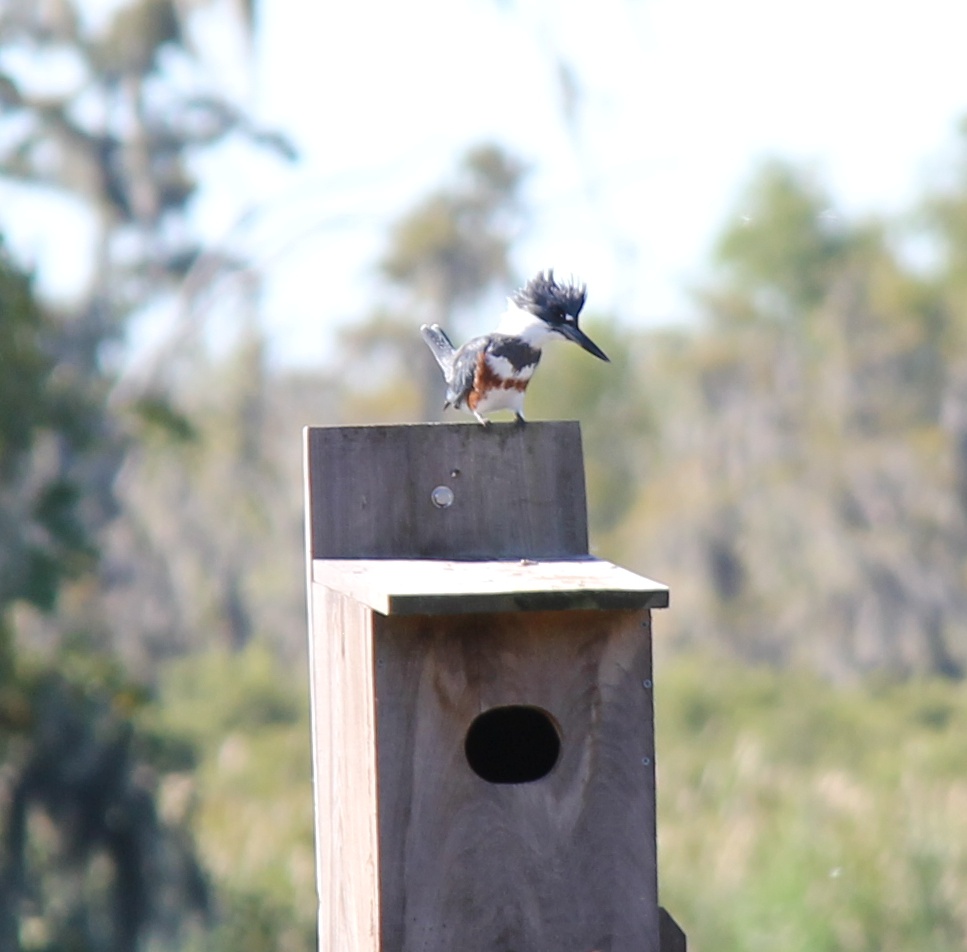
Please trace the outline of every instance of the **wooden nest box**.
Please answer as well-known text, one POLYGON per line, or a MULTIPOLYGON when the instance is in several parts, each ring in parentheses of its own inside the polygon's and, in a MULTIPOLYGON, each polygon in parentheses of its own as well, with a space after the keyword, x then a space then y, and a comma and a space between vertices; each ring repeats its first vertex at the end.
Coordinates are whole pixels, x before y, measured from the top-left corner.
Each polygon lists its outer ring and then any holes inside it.
POLYGON ((321 951, 326 952, 679 952, 685 936, 658 905, 650 610, 668 605, 667 587, 589 556, 581 434, 576 423, 530 423, 525 426, 477 424, 311 428, 305 431, 313 743, 321 951))

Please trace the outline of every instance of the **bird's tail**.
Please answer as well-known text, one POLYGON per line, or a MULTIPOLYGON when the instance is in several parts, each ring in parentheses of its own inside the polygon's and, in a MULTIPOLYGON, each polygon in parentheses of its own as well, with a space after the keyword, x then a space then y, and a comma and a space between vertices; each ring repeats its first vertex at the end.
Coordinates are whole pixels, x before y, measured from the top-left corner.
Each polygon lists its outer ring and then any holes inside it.
POLYGON ((445 377, 449 382, 452 372, 455 349, 447 335, 438 324, 432 325, 422 325, 420 329, 423 338, 429 347, 438 363, 443 370, 445 377))

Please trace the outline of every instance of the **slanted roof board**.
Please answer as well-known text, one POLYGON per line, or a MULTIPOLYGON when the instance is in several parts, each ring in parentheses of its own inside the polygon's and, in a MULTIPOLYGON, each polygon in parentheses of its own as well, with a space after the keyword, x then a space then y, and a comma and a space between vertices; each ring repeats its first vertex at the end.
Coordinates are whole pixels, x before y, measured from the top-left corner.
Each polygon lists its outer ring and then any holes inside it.
POLYGON ((631 609, 668 607, 669 595, 667 586, 601 560, 590 557, 564 560, 501 560, 475 561, 368 559, 313 560, 313 582, 349 596, 384 615, 451 614, 532 610, 631 609))

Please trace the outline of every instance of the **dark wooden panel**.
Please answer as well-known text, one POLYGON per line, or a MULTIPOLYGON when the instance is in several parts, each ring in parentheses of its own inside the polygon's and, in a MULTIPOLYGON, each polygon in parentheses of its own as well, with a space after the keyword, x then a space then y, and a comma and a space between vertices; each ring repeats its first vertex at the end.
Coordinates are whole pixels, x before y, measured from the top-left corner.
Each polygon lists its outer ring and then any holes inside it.
POLYGON ((687 952, 687 941, 685 933, 664 907, 660 907, 659 912, 660 940, 660 952, 687 952))
POLYGON ((382 949, 391 952, 659 952, 655 840, 655 802, 650 633, 648 612, 572 612, 448 617, 375 617, 382 949), (560 730, 561 756, 553 770, 539 781, 522 784, 490 784, 471 770, 464 752, 465 735, 477 714, 502 705, 533 705, 549 713, 560 730))
POLYGON ((434 560, 359 559, 317 560, 313 563, 313 580, 369 606, 382 614, 456 614, 515 611, 661 608, 668 607, 668 589, 664 585, 601 560, 589 557, 567 560, 456 561, 434 560))
POLYGON ((512 424, 432 424, 405 426, 315 427, 306 428, 306 459, 309 555, 313 558, 495 559, 508 558, 561 558, 588 554, 585 484, 579 424, 575 422, 534 422, 522 427, 512 424), (434 506, 431 496, 436 487, 446 487, 454 496, 448 508, 434 506))

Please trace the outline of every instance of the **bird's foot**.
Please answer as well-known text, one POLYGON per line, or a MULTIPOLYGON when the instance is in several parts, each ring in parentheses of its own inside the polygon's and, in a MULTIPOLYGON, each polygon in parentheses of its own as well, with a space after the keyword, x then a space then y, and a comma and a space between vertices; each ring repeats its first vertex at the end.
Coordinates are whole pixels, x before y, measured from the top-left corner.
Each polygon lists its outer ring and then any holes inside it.
POLYGON ((521 427, 526 426, 526 421, 522 414, 518 412, 515 412, 515 422, 516 426, 521 427))

